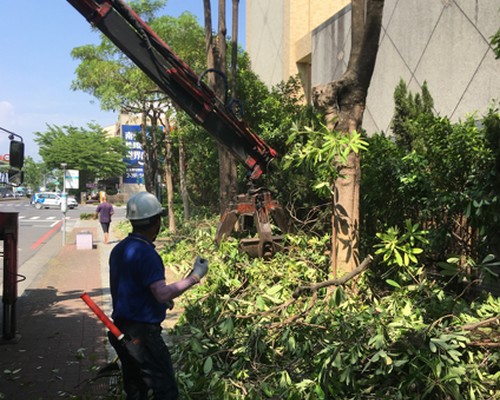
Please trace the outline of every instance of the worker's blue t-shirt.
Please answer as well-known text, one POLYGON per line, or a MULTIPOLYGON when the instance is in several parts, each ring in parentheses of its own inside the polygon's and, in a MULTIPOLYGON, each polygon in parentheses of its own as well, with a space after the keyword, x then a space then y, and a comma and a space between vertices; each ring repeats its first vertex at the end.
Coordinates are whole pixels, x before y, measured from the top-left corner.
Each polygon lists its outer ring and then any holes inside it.
POLYGON ((165 271, 163 263, 153 244, 145 237, 138 234, 132 233, 114 247, 110 255, 110 288, 112 297, 113 309, 112 316, 114 320, 125 320, 146 323, 160 323, 165 319, 166 305, 157 302, 149 286, 154 282, 165 279, 165 271))

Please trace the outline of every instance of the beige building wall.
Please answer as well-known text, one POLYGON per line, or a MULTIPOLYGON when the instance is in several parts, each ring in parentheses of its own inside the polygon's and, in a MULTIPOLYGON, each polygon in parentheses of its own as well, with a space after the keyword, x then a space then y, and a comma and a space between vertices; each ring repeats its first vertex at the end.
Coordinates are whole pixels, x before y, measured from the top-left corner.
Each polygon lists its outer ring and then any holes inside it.
POLYGON ((246 24, 247 28, 246 37, 247 51, 250 55, 253 69, 268 86, 273 86, 299 73, 305 77, 310 75, 311 45, 311 32, 350 2, 349 0, 246 0, 246 24))
MULTIPOLYGON (((407 1, 385 0, 378 54, 366 101, 366 107, 363 119, 363 127, 369 134, 382 131, 390 133, 394 110, 394 91, 401 78, 406 82, 411 92, 419 94, 425 81, 434 100, 434 113, 448 117, 454 122, 461 120, 471 113, 476 113, 478 119, 485 113, 492 103, 500 101, 500 60, 496 60, 489 40, 499 28, 500 12, 498 0, 483 0, 479 1, 457 0, 436 1, 432 0, 407 1)), ((351 9, 350 5, 313 31, 311 86, 325 84, 339 78, 347 68, 351 44, 351 9)))
POLYGON ((285 63, 284 54, 284 14, 283 12, 285 0, 276 0, 272 1, 264 0, 247 0, 246 5, 246 43, 247 51, 250 55, 252 62, 252 68, 268 86, 270 86, 281 81, 283 74, 283 67, 285 63))
MULTIPOLYGON (((436 113, 456 121, 473 112, 484 113, 493 101, 500 102, 500 60, 496 60, 489 41, 492 36, 499 28, 499 0, 385 0, 381 34, 377 59, 368 94, 362 127, 370 133, 390 130, 394 107, 393 93, 400 78, 406 82, 413 93, 420 92, 423 81, 427 83, 434 101, 436 113)), ((272 86, 300 72, 306 97, 310 99, 311 87, 338 79, 347 68, 351 44, 351 11, 350 0, 247 0, 247 48, 254 70, 268 86, 272 86)))

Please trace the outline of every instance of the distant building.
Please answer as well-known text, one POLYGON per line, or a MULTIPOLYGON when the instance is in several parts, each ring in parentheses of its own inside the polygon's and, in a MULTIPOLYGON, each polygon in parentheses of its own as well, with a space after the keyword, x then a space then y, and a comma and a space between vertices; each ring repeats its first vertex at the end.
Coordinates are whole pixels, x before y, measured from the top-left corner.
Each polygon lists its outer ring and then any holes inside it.
MULTIPOLYGON (((495 60, 495 55, 489 43, 491 37, 499 28, 500 13, 498 0, 425 0, 411 1, 385 0, 380 43, 374 74, 369 88, 363 126, 368 133, 389 131, 394 108, 393 93, 401 77, 406 82, 413 93, 420 92, 421 86, 425 80, 434 99, 436 112, 455 121, 474 111, 485 112, 493 100, 500 100, 500 60, 495 60)), ((341 0, 246 0, 247 29, 246 42, 253 69, 269 87, 300 73, 306 98, 310 101, 312 87, 338 79, 346 69, 349 58, 351 43, 351 1, 341 0)))

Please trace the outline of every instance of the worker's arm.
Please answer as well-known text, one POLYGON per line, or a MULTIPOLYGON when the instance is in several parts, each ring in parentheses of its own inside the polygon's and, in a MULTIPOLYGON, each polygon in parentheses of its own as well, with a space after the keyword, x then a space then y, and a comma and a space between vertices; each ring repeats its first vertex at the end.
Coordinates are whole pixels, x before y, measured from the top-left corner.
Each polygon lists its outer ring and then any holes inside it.
POLYGON ((172 284, 168 285, 164 279, 153 282, 150 286, 150 289, 156 299, 159 303, 166 303, 171 309, 173 306, 172 300, 180 295, 185 291, 200 281, 208 272, 208 260, 204 259, 197 255, 191 273, 185 278, 172 284))
POLYGON ((179 296, 187 290, 198 282, 195 276, 190 275, 186 278, 168 285, 167 285, 165 280, 160 280, 155 282, 150 285, 150 289, 156 299, 160 303, 166 303, 170 302, 174 299, 179 296))

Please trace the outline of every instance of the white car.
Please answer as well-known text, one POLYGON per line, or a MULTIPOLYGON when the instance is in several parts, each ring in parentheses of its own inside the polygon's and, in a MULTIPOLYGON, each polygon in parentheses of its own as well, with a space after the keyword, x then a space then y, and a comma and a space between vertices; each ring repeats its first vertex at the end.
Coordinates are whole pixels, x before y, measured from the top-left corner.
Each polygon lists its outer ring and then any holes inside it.
MULTIPOLYGON (((40 192, 42 193, 37 193, 33 196, 32 203, 37 209, 46 208, 61 208, 62 198, 60 194, 55 192, 40 192)), ((67 206, 69 209, 73 209, 77 207, 78 203, 74 197, 67 197, 67 206)))
POLYGON ((60 208, 61 198, 59 194, 55 192, 43 192, 39 193, 35 193, 32 199, 32 203, 37 209, 48 208, 60 208))
POLYGON ((67 200, 67 206, 69 209, 73 209, 77 207, 78 207, 78 203, 74 197, 68 197, 67 200))

